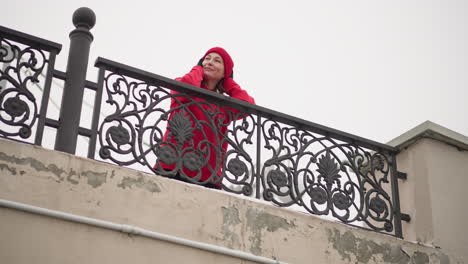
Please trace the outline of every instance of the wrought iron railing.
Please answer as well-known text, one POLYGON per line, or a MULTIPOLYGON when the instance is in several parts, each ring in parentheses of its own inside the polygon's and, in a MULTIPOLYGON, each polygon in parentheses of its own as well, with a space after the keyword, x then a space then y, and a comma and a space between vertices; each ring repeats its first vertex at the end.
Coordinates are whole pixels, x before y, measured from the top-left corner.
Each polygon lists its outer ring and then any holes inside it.
MULTIPOLYGON (((35 144, 40 145, 45 124, 58 129, 58 136, 75 142, 78 135, 89 137, 88 157, 103 159, 122 166, 137 164, 156 174, 171 177, 177 173, 186 180, 201 185, 216 182, 225 191, 263 199, 282 207, 290 207, 316 215, 328 215, 344 223, 402 237, 395 148, 268 109, 225 96, 102 58, 98 58, 95 65, 99 70, 97 83, 86 81, 83 76, 78 83, 70 84, 73 68, 64 73, 54 69, 55 54, 60 50, 60 45, 0 27, 0 43, 11 48, 0 48, 0 63, 16 63, 0 71, 0 80, 7 84, 0 91, 0 135, 5 138, 26 139, 31 136, 32 127, 37 122, 35 144), (63 122, 72 111, 62 102, 60 121, 46 118, 47 102, 52 77, 65 80, 64 102, 69 99, 66 90, 90 88, 96 92, 91 129, 85 129, 76 124, 68 125, 63 122), (38 72, 42 72, 47 67, 40 110, 37 110, 36 98, 28 91, 28 83, 36 81, 38 72), (207 138, 208 131, 215 140, 202 140, 196 145, 193 140, 194 135, 207 138), (21 71, 25 67, 33 70, 33 76, 22 76, 21 71), (197 111, 206 116, 206 120, 198 120, 195 115, 197 111), (162 169, 160 162, 172 165, 171 169, 162 169), (99 113, 105 108, 109 114, 101 118, 99 113), (176 138, 174 142, 167 141, 164 135, 176 138), (178 102, 177 107, 170 108, 170 101, 178 102), (194 173, 190 178, 184 174, 187 170, 194 173)), ((88 42, 81 45, 90 45, 89 31, 94 23, 86 9, 74 14, 74 21, 88 42), (79 15, 86 12, 86 19, 79 15)), ((76 147, 65 146, 57 140, 56 149, 73 153, 76 147)), ((71 52, 90 51, 85 47, 71 52)), ((82 91, 81 98, 72 98, 82 103, 82 91)), ((70 54, 69 58, 76 58, 76 54, 70 54)), ((82 65, 80 72, 86 72, 82 65)))
POLYGON ((19 32, 0 26, 0 62, 3 66, 0 70, 0 124, 2 124, 0 134, 5 137, 13 138, 24 140, 32 137, 34 131, 34 144, 41 145, 44 127, 51 124, 46 118, 46 113, 48 105, 48 101, 56 56, 61 50, 62 45, 19 32), (43 92, 40 98, 34 95, 33 86, 42 81, 43 92), (41 75, 45 76, 45 80, 40 80, 41 75))

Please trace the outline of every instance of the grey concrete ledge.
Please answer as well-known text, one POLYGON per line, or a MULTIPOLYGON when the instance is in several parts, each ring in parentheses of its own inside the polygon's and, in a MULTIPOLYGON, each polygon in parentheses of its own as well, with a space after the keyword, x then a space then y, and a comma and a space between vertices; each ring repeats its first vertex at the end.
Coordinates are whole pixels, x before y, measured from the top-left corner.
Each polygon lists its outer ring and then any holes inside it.
MULTIPOLYGON (((126 168, 39 147, 0 139, 0 198, 2 199, 129 226, 137 226, 143 229, 239 251, 258 256, 296 264, 309 263, 324 263, 343 264, 368 263, 372 264, 389 263, 404 264, 441 263, 445 264, 462 263, 459 257, 444 249, 403 240, 395 237, 325 220, 315 216, 291 211, 258 201, 168 179, 126 168)), ((83 225, 44 217, 0 207, 0 258, 3 263, 46 263, 50 264, 75 263, 77 258, 82 263, 108 263, 111 255, 114 264, 135 263, 154 263, 155 258, 162 263, 180 263, 203 264, 208 263, 249 264, 253 262, 237 258, 164 242, 83 225), (64 236, 73 244, 63 242, 64 236)))
POLYGON ((424 138, 428 138, 443 142, 456 148, 461 151, 468 151, 468 137, 444 127, 434 123, 430 121, 426 121, 401 135, 387 143, 389 145, 397 148, 401 150, 411 145, 424 138))

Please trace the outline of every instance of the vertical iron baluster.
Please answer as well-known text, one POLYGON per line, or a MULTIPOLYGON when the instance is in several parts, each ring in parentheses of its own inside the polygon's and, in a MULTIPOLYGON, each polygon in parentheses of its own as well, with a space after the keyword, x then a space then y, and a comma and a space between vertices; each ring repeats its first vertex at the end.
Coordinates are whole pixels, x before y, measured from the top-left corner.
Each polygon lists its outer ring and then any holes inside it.
POLYGON ((256 147, 257 154, 256 171, 255 175, 256 179, 255 178, 256 188, 256 198, 259 199, 260 197, 260 186, 261 182, 260 180, 262 176, 261 174, 260 176, 261 170, 261 148, 261 123, 261 119, 260 115, 257 115, 257 124, 256 122, 257 130, 257 149, 256 147))
POLYGON ((94 105, 93 108, 93 115, 91 127, 91 135, 88 150, 88 158, 93 159, 95 154, 96 148, 97 134, 99 122, 101 108, 104 79, 105 69, 103 68, 99 68, 98 77, 97 87, 94 105))
POLYGON ((399 194, 398 181, 397 172, 396 153, 392 153, 392 170, 391 174, 392 180, 392 198, 394 210, 394 217, 395 235, 396 237, 403 238, 402 228, 401 217, 401 212, 399 194))
POLYGON ((55 60, 57 52, 56 50, 51 50, 49 53, 48 65, 44 87, 42 97, 41 104, 41 108, 38 117, 38 122, 35 140, 34 145, 42 145, 42 141, 45 123, 50 95, 51 86, 53 78, 53 73, 55 65, 55 60))

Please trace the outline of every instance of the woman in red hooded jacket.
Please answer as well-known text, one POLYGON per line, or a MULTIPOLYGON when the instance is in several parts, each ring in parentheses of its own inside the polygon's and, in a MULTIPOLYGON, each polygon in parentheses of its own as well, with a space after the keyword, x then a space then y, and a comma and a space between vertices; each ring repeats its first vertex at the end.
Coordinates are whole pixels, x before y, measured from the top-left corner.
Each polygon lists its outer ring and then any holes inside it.
MULTIPOLYGON (((188 96, 172 91, 171 106, 167 129, 163 138, 163 143, 157 151, 158 159, 155 169, 160 166, 165 172, 161 175, 188 182, 201 183, 207 187, 221 189, 221 178, 224 158, 228 145, 226 138, 227 127, 233 119, 242 118, 242 114, 237 116, 238 110, 226 107, 221 107, 207 102, 203 99, 188 96)), ((255 100, 232 79, 234 63, 230 56, 223 48, 216 47, 208 50, 196 66, 187 74, 176 80, 208 90, 220 93, 224 93, 234 98, 254 104, 255 100)))

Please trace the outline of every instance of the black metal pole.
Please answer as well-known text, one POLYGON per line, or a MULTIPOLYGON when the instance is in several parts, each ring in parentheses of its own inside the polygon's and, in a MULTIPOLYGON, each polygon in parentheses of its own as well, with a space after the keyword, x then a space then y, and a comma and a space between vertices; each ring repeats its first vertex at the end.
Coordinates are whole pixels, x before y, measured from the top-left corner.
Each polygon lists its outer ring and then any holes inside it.
POLYGON ((59 126, 56 139, 55 148, 57 150, 73 154, 75 153, 83 98, 89 55, 90 46, 94 36, 90 33, 90 29, 95 25, 96 17, 93 11, 85 6, 76 10, 73 15, 73 23, 76 27, 70 34, 70 46, 66 73, 66 77, 63 94, 60 112, 59 126))
POLYGON ((261 196, 260 194, 260 190, 263 189, 263 180, 261 180, 262 175, 260 169, 261 171, 261 155, 262 147, 261 143, 262 135, 261 119, 260 115, 257 115, 256 125, 257 133, 257 149, 256 147, 257 154, 256 169, 255 178, 256 188, 255 192, 256 192, 255 196, 258 200, 259 199, 263 196, 263 192, 261 196))
POLYGON ((53 77, 53 73, 55 65, 55 62, 57 51, 51 51, 49 54, 49 58, 46 76, 42 98, 41 103, 41 107, 38 119, 38 122, 34 144, 41 146, 47 116, 47 112, 48 104, 50 97, 50 93, 53 77))
POLYGON ((396 154, 392 152, 392 173, 391 171, 392 179, 391 177, 392 182, 391 186, 392 190, 392 197, 394 209, 394 215, 395 235, 396 237, 403 238, 403 233, 402 229, 401 216, 400 199, 399 194, 398 179, 397 174, 398 174, 396 158, 396 154))
POLYGON ((97 135, 100 112, 102 100, 103 89, 105 70, 104 68, 99 68, 97 88, 95 98, 91 128, 91 135, 88 148, 88 158, 93 159, 95 158, 97 135))

